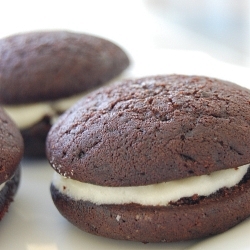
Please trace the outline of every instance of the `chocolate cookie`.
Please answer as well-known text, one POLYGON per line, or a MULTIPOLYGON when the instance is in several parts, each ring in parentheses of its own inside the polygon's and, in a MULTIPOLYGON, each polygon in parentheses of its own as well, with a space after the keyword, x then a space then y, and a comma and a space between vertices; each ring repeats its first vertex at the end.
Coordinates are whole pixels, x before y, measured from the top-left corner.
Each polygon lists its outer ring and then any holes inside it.
POLYGON ((71 222, 85 231, 117 239, 135 240, 144 242, 175 241, 192 239, 220 233, 235 225, 250 215, 250 206, 248 202, 250 196, 249 181, 250 145, 250 91, 230 82, 202 76, 166 75, 123 81, 112 87, 105 87, 86 96, 63 115, 51 129, 47 139, 47 158, 56 172, 51 187, 52 198, 59 211, 71 222))
POLYGON ((8 117, 4 111, 0 107, 0 149, 1 153, 0 164, 0 221, 8 209, 9 205, 12 201, 17 189, 20 179, 20 169, 19 165, 23 154, 23 142, 22 137, 19 131, 13 121, 8 117))
MULTIPOLYGON (((118 75, 128 67, 129 63, 129 59, 123 50, 113 43, 101 38, 85 34, 75 33, 64 31, 46 31, 42 32, 33 32, 15 35, 0 40, 0 86, 1 90, 0 95, 0 103, 2 103, 8 113, 18 125, 24 136, 25 146, 25 155, 37 156, 45 154, 44 145, 45 138, 43 135, 43 151, 35 149, 40 142, 41 138, 39 130, 44 117, 50 117, 50 125, 55 116, 63 112, 82 95, 87 91, 106 83, 118 75), (29 128, 33 131, 23 132, 29 128), (38 134, 34 134, 34 130, 38 130, 38 134), (69 101, 68 98, 77 96, 69 101)), ((47 131, 47 126, 41 128, 47 131)))

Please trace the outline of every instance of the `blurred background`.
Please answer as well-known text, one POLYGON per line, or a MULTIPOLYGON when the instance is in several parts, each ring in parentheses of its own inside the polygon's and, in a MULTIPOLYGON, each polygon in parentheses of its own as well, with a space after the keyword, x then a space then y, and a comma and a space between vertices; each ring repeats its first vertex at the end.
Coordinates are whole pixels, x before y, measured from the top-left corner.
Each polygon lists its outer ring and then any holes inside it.
MULTIPOLYGON (((183 49, 200 50, 204 51, 219 59, 232 63, 250 66, 249 56, 250 56, 250 0, 195 0, 146 0, 145 2, 148 8, 160 19, 166 33, 168 29, 167 25, 170 25, 177 36, 175 37, 177 45, 172 44, 173 48, 183 49)), ((161 42, 158 36, 157 40, 160 43, 165 40, 164 36, 161 42)))
POLYGON ((20 1, 14 0, 1 1, 0 30, 0 37, 4 37, 19 32, 35 30, 62 29, 89 33, 105 37, 118 43, 131 53, 138 50, 145 51, 145 57, 148 50, 159 49, 194 50, 204 52, 222 61, 250 68, 250 0, 244 0, 135 0, 72 0, 64 1, 52 0, 36 1, 24 0, 20 1))

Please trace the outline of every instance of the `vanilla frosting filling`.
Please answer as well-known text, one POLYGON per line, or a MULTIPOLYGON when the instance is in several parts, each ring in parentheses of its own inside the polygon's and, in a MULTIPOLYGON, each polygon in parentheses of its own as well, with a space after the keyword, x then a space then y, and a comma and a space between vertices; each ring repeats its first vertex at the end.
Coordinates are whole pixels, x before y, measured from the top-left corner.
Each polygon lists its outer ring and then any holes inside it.
POLYGON ((0 184, 0 191, 5 187, 6 183, 5 181, 4 183, 0 184))
POLYGON ((77 95, 67 98, 65 98, 54 101, 28 104, 20 105, 7 105, 3 106, 3 107, 6 112, 12 119, 20 129, 24 129, 29 127, 35 124, 40 121, 43 117, 47 115, 51 117, 52 117, 52 122, 55 121, 59 114, 63 113, 65 111, 69 108, 85 95, 86 95, 86 93, 84 94, 77 95))
POLYGON ((217 171, 208 175, 196 176, 162 183, 143 186, 123 187, 108 187, 95 185, 87 183, 84 183, 64 177, 57 173, 54 173, 52 183, 62 194, 66 195, 75 200, 80 200, 89 201, 98 205, 105 204, 124 204, 135 203, 143 205, 164 206, 168 205, 170 201, 174 202, 184 197, 190 197, 195 194, 205 196, 209 195, 224 187, 230 188, 240 182, 246 173, 249 166, 249 164, 240 167, 217 171))
MULTIPOLYGON (((42 120, 43 117, 47 115, 52 117, 51 122, 54 123, 57 119, 59 115, 64 112, 72 106, 79 100, 89 93, 95 89, 91 89, 82 93, 65 98, 58 99, 58 100, 43 102, 27 104, 19 105, 4 105, 3 107, 6 112, 12 119, 15 122, 19 129, 25 129, 30 127, 38 122, 42 120)), ((111 80, 104 85, 109 85, 123 78, 123 74, 111 80)))

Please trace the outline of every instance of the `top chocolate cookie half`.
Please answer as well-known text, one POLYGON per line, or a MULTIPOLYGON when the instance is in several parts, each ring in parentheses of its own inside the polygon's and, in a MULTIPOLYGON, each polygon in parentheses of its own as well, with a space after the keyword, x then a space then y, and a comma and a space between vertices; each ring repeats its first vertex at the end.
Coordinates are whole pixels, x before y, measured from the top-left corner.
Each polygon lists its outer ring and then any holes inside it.
POLYGON ((66 112, 52 128, 47 139, 47 156, 52 166, 61 174, 80 181, 109 186, 132 186, 156 183, 193 176, 208 174, 217 170, 237 167, 245 164, 250 163, 250 91, 233 83, 217 79, 199 76, 167 75, 165 76, 156 76, 132 80, 126 80, 115 86, 103 88, 88 95, 66 112))
POLYGON ((24 149, 22 136, 21 136, 20 132, 16 126, 3 110, 4 109, 0 108, 0 184, 10 179, 13 175, 17 169, 22 158, 23 154, 23 149, 24 149))
POLYGON ((75 33, 64 31, 45 31, 43 32, 33 32, 14 35, 0 40, 0 102, 6 104, 15 104, 37 102, 58 99, 83 92, 106 82, 119 74, 129 66, 129 59, 123 50, 119 47, 111 42, 101 38, 85 34, 75 33))

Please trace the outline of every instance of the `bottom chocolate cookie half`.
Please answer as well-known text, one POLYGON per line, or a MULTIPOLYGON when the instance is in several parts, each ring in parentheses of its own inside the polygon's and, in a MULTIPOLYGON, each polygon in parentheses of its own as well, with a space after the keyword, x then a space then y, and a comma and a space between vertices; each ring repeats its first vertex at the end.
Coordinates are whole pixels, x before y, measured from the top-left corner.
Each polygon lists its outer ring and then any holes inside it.
POLYGON ((47 116, 45 116, 41 121, 35 124, 31 127, 26 129, 21 130, 21 133, 23 137, 25 147, 24 151, 24 155, 25 157, 44 158, 46 157, 45 152, 45 143, 47 135, 51 127, 51 117, 47 116))
POLYGON ((0 220, 2 219, 4 215, 8 210, 10 204, 13 200, 13 198, 17 191, 19 185, 21 173, 21 167, 19 166, 14 175, 11 179, 7 181, 3 187, 0 192, 0 220))
POLYGON ((52 198, 59 212, 68 220, 80 229, 93 234, 110 238, 144 242, 168 242, 181 241, 200 238, 224 232, 247 218, 250 214, 250 176, 249 171, 240 183, 231 188, 224 188, 207 197, 193 197, 182 199, 167 206, 144 206, 137 204, 111 205, 97 205, 87 201, 79 200, 75 200, 59 192, 52 184, 51 189, 52 198))

